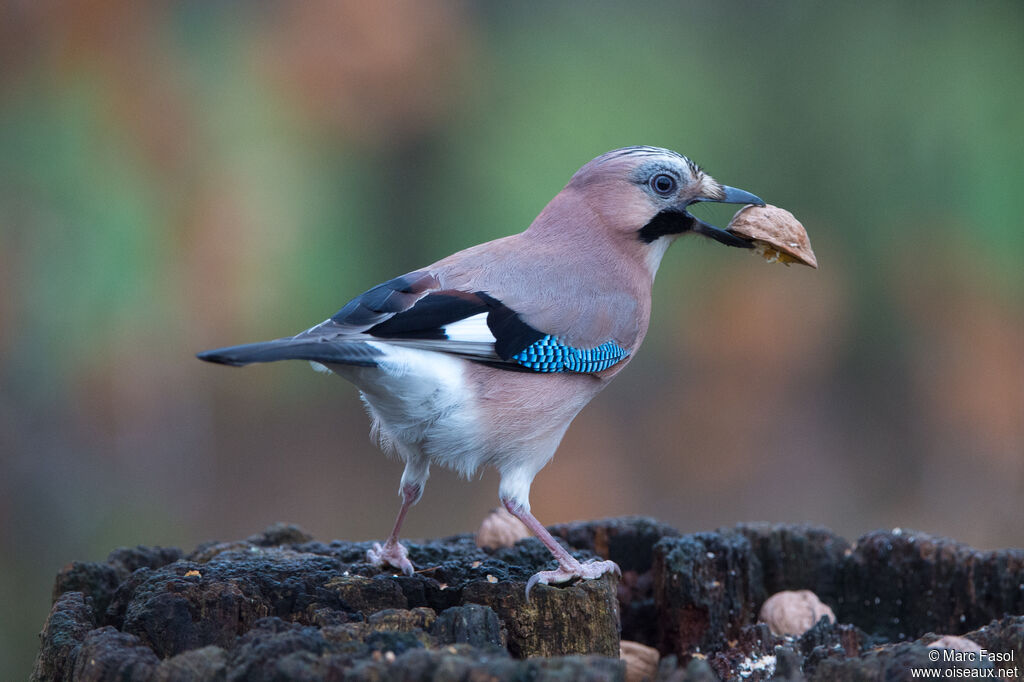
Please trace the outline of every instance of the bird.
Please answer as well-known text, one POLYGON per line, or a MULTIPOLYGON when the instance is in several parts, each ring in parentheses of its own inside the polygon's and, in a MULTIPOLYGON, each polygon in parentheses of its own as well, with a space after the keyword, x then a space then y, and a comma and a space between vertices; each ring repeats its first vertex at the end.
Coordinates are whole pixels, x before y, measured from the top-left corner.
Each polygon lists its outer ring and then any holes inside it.
POLYGON ((630 146, 606 152, 583 165, 523 232, 479 244, 378 285, 353 298, 328 319, 294 336, 203 351, 200 360, 234 366, 299 358, 349 381, 360 391, 382 449, 394 452, 405 463, 399 486, 401 505, 390 536, 367 551, 367 561, 379 567, 389 566, 411 576, 415 569, 399 536, 407 511, 420 500, 432 465, 447 467, 468 478, 484 466, 498 470, 500 502, 549 549, 558 567, 533 574, 526 584, 526 597, 537 584, 554 585, 621 572, 612 560, 579 561, 571 555, 531 512, 529 493, 534 477, 551 460, 573 418, 634 358, 646 334, 651 313, 653 280, 667 248, 681 235, 696 234, 732 247, 751 248, 752 242, 694 217, 688 209, 697 202, 765 205, 755 194, 719 183, 687 156, 656 146, 630 146))

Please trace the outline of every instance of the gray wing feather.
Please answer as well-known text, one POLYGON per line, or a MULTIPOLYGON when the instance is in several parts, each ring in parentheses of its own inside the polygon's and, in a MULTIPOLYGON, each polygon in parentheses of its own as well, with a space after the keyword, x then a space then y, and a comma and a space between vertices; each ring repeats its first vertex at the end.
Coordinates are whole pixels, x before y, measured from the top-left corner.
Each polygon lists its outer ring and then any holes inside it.
POLYGON ((294 337, 209 350, 200 353, 196 356, 205 361, 234 366, 242 366, 253 363, 270 362, 287 359, 299 359, 325 363, 335 363, 368 367, 375 366, 382 352, 362 340, 320 337, 308 338, 294 337))

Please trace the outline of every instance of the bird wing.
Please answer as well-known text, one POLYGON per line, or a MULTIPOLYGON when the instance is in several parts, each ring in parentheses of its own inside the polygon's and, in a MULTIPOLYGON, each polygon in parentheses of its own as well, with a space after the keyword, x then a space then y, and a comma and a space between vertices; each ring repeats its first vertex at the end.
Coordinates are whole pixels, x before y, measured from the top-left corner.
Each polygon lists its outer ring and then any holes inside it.
POLYGON ((577 348, 561 342, 558 337, 528 324, 520 313, 486 290, 470 291, 454 288, 442 288, 437 277, 424 270, 401 276, 377 286, 355 298, 328 320, 295 337, 296 341, 307 342, 314 338, 333 343, 347 343, 356 339, 385 342, 396 345, 448 353, 509 370, 544 372, 597 372, 616 364, 629 353, 609 340, 592 348, 577 348))
POLYGON ((528 324, 520 313, 487 291, 467 291, 460 288, 443 288, 438 278, 428 271, 416 271, 383 283, 354 298, 329 319, 293 337, 208 351, 198 354, 201 359, 235 366, 286 359, 303 359, 316 362, 374 366, 383 354, 376 342, 447 353, 501 368, 515 371, 592 373, 604 370, 629 356, 627 351, 610 341, 589 348, 573 346, 560 340, 558 336, 528 324))

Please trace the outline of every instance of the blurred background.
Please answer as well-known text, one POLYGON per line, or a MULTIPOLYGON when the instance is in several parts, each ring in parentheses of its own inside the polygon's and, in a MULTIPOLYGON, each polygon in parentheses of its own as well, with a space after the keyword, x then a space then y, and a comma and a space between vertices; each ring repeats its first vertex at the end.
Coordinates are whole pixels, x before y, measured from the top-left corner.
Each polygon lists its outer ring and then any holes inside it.
MULTIPOLYGON (((690 155, 718 179, 792 210, 808 229, 822 269, 783 267, 705 240, 684 237, 666 256, 655 286, 655 314, 645 347, 626 372, 580 416, 532 490, 533 511, 546 523, 625 514, 652 515, 688 532, 746 521, 811 521, 854 539, 872 528, 908 527, 956 538, 982 548, 1024 545, 1024 239, 1019 220, 1024 173, 1024 4, 1017 2, 581 2, 282 1, 7 0, 0 4, 0 650, 0 678, 25 677, 31 665, 55 573, 71 560, 101 560, 116 545, 153 544, 193 547, 202 540, 243 538, 276 521, 296 522, 323 540, 384 538, 397 511, 400 465, 376 451, 355 389, 296 362, 234 370, 196 361, 199 349, 288 335, 321 321, 365 288, 473 244, 522 230, 579 166, 606 150, 632 144, 661 145, 690 155)), ((467 483, 437 469, 405 528, 409 538, 470 532, 497 502, 497 476, 467 483)), ((733 209, 704 214, 724 225, 733 209)))

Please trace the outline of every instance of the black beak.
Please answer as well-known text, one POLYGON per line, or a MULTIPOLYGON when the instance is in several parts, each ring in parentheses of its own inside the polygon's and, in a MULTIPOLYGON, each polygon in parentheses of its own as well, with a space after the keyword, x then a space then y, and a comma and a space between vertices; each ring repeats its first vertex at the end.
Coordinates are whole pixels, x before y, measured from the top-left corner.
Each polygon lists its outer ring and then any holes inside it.
MULTIPOLYGON (((690 230, 711 238, 725 245, 742 248, 752 248, 752 242, 732 234, 722 229, 705 222, 691 215, 685 208, 681 209, 692 221, 690 230)), ((764 206, 765 202, 755 195, 744 190, 727 186, 720 186, 723 193, 722 198, 703 197, 692 200, 687 205, 700 202, 711 202, 737 204, 753 204, 759 206, 764 206)))

